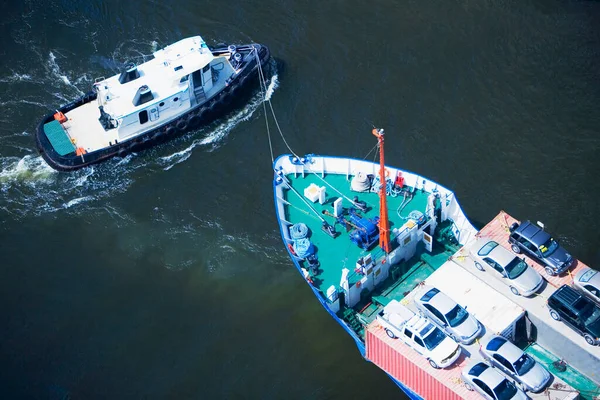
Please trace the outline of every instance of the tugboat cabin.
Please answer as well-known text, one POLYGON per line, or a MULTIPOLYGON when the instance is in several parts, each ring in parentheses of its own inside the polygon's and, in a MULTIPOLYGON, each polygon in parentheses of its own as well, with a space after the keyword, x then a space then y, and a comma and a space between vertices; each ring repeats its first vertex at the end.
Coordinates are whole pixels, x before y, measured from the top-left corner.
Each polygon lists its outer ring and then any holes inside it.
POLYGON ((237 72, 228 59, 231 54, 222 54, 216 58, 200 36, 184 39, 154 53, 153 59, 138 66, 130 65, 119 75, 97 81, 94 85, 97 96, 97 104, 87 103, 68 112, 63 127, 75 146, 90 152, 120 143, 164 124, 201 105, 217 93, 226 85, 227 79, 237 72))

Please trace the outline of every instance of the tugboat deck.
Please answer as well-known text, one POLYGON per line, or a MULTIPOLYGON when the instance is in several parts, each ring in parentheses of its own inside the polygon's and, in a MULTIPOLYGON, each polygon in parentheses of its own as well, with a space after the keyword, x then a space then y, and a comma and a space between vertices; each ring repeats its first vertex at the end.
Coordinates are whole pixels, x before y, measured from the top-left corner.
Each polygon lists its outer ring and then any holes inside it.
POLYGON ((117 133, 116 129, 105 131, 99 121, 100 114, 97 102, 93 101, 82 105, 73 109, 65 114, 68 120, 63 125, 68 135, 76 147, 85 149, 87 153, 103 148, 108 147, 110 142, 114 144, 117 139, 117 133))

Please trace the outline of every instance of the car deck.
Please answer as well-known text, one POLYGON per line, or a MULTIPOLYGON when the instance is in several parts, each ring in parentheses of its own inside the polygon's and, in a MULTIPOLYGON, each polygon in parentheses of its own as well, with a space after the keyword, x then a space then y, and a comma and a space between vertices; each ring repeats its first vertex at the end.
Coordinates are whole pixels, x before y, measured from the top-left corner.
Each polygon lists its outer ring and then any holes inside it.
MULTIPOLYGON (((462 348, 462 354, 456 363, 445 369, 433 369, 423 357, 400 340, 389 338, 378 321, 374 321, 365 328, 366 357, 401 382, 405 382, 418 393, 443 393, 444 398, 480 398, 478 394, 466 391, 461 378, 462 368, 472 360, 484 360, 479 353, 479 344, 482 338, 497 333, 506 333, 511 324, 522 317, 525 311, 512 297, 516 297, 508 290, 508 294, 495 291, 475 274, 478 270, 469 271, 457 261, 461 255, 455 255, 425 280, 425 284, 436 287, 467 308, 485 327, 484 335, 469 345, 459 344, 462 348), (461 285, 454 284, 461 281, 461 285)), ((546 391, 538 394, 527 393, 531 399, 554 399, 574 399, 579 391, 582 399, 592 399, 590 393, 600 394, 600 389, 596 383, 570 366, 570 374, 558 375, 550 360, 560 359, 537 342, 529 344, 530 354, 554 375, 554 379, 546 391)), ((402 302, 414 312, 418 312, 412 300, 417 289, 406 294, 402 302)))
MULTIPOLYGON (((489 238, 494 240, 507 249, 512 252, 511 247, 508 241, 509 233, 509 227, 515 222, 520 222, 505 212, 501 211, 496 217, 480 230, 477 236, 489 238)), ((518 256, 524 256, 529 264, 551 285, 557 288, 565 284, 571 284, 573 276, 579 271, 588 266, 576 259, 572 266, 563 274, 556 276, 550 276, 544 271, 545 266, 537 261, 529 257, 523 252, 518 256)))
MULTIPOLYGON (((398 339, 390 339, 383 328, 378 322, 374 322, 366 329, 366 358, 422 396, 433 393, 441 399, 482 399, 477 392, 467 390, 462 382, 461 371, 472 359, 483 360, 478 351, 480 345, 476 342, 470 345, 462 345, 463 352, 457 361, 447 369, 433 369, 422 356, 398 339)), ((563 377, 558 376, 551 364, 557 357, 542 348, 534 342, 526 352, 548 369, 555 376, 549 387, 540 393, 526 392, 530 399, 540 399, 567 400, 580 398, 586 400, 592 400, 593 396, 600 394, 600 389, 591 381, 573 369, 568 370, 563 377)))
MULTIPOLYGON (((534 295, 528 298, 521 296, 515 296, 506 285, 498 284, 498 280, 490 274, 477 270, 466 246, 453 259, 465 269, 514 302, 527 311, 528 317, 536 327, 538 334, 537 343, 555 354, 600 386, 600 346, 593 346, 588 344, 583 337, 562 322, 551 318, 547 305, 547 299, 558 287, 572 282, 571 276, 568 272, 560 276, 548 277, 543 271, 543 266, 524 255, 527 262, 541 274, 548 282, 534 295)), ((480 230, 479 236, 485 236, 492 238, 505 247, 510 248, 508 244, 508 226, 516 220, 504 212, 500 212, 493 220, 480 230)), ((585 266, 581 261, 577 260, 571 268, 571 273, 585 266)))

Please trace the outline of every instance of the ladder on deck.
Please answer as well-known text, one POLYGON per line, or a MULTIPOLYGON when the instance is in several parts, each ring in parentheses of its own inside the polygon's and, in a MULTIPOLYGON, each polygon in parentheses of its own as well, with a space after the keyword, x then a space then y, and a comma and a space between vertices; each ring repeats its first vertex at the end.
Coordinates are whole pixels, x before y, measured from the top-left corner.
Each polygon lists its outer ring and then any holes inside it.
POLYGON ((196 100, 197 104, 201 104, 205 102, 206 100, 206 95, 204 90, 202 86, 199 86, 194 89, 194 93, 196 100))

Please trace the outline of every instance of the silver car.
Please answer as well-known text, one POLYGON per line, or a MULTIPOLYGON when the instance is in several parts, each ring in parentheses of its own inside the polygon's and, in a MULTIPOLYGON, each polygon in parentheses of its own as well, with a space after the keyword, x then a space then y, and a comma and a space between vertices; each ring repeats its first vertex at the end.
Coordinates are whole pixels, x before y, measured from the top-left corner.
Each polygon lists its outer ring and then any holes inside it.
POLYGON ((539 290, 543 283, 543 279, 540 274, 525 262, 525 260, 518 257, 495 241, 483 237, 476 242, 471 251, 474 256, 475 267, 481 271, 485 271, 483 264, 486 264, 495 276, 501 278, 503 282, 509 286, 512 293, 518 295, 529 296, 539 290))
POLYGON ((429 319, 457 341, 466 344, 470 344, 478 337, 482 330, 482 325, 462 307, 449 297, 436 288, 429 286, 425 286, 415 293, 415 304, 421 313, 429 317, 429 319))
POLYGON ((467 390, 476 390, 484 398, 490 400, 524 400, 528 399, 524 392, 515 386, 512 382, 502 375, 496 370, 484 362, 480 361, 476 361, 468 364, 462 371, 462 379, 467 390))
POLYGON ((505 338, 501 336, 495 335, 481 343, 480 354, 491 364, 518 382, 523 390, 539 393, 551 382, 551 374, 531 357, 505 338))
POLYGON ((575 288, 582 292, 589 298, 595 302, 600 306, 600 273, 590 268, 585 267, 575 275, 573 282, 575 288))

